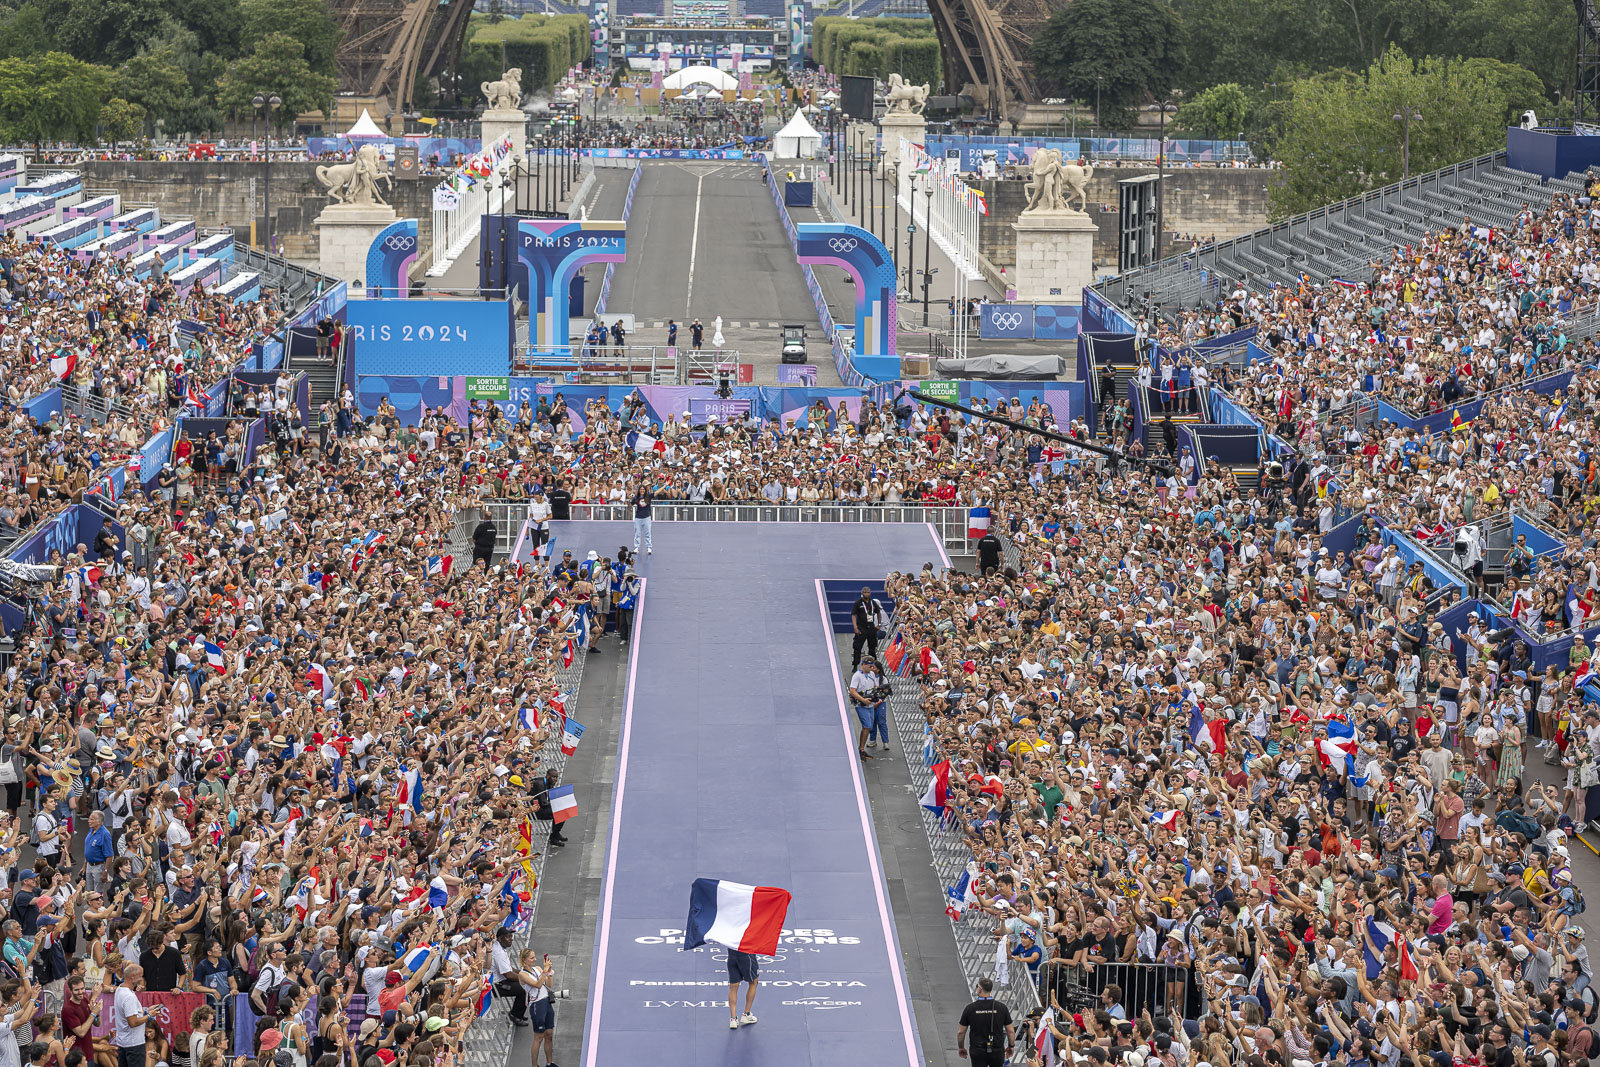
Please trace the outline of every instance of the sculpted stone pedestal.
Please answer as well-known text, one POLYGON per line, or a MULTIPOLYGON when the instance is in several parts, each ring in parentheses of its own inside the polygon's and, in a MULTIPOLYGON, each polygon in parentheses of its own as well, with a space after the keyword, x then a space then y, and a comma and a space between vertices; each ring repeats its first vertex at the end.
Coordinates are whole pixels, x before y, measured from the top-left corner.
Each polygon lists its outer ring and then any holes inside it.
POLYGON ((1018 302, 1081 303, 1083 287, 1093 284, 1093 245, 1097 227, 1085 213, 1074 209, 1024 211, 1013 224, 1016 235, 1015 284, 1018 302))
POLYGON ((927 122, 923 116, 908 111, 892 110, 885 113, 881 121, 883 144, 883 161, 886 168, 898 168, 900 161, 901 139, 916 144, 925 144, 927 122))
POLYGON ((349 282, 354 293, 366 284, 365 276, 368 252, 373 241, 381 231, 396 221, 397 213, 392 207, 382 204, 329 204, 314 221, 319 236, 320 268, 324 274, 349 282))
POLYGON ((513 155, 524 155, 526 151, 526 129, 527 117, 521 110, 511 109, 507 110, 487 110, 481 115, 480 126, 482 148, 487 149, 506 135, 510 135, 513 155))

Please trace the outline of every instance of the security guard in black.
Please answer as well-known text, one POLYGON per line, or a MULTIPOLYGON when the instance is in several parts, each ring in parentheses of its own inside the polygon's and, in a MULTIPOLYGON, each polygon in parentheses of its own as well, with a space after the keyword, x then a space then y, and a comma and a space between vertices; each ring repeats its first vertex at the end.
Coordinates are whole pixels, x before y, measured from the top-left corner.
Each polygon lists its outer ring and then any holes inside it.
POLYGON ((972 1063, 977 1067, 1002 1067, 1014 1045, 1011 1014, 1005 1004, 992 998, 992 981, 980 978, 978 998, 967 1006, 961 1015, 957 1038, 958 1052, 963 1058, 967 1058, 969 1041, 972 1063))

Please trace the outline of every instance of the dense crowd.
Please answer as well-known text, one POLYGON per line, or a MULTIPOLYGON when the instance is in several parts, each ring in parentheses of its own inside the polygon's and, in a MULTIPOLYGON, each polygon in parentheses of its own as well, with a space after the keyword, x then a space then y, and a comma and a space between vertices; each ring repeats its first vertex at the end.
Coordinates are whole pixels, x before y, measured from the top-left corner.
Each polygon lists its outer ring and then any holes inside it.
POLYGON ((65 553, 7 672, 0 779, 7 791, 0 844, 12 857, 1 891, 8 916, 0 997, 0 1058, 34 1046, 77 1048, 102 1062, 212 1064, 233 1056, 282 1064, 450 1062, 481 1009, 488 973, 524 1025, 551 993, 552 972, 531 954, 507 955, 530 887, 525 868, 558 778, 545 743, 562 722, 558 677, 575 615, 589 611, 593 568, 510 570, 450 557, 444 538, 465 502, 473 464, 458 428, 430 424, 405 451, 368 433, 286 440, 238 469, 123 493, 116 505, 128 538, 121 552, 105 537, 65 553), (178 1013, 134 1010, 121 991, 199 994, 178 1013))
MULTIPOLYGON (((1193 481, 1050 442, 1030 429, 1088 433, 1030 397, 995 407, 1024 430, 937 410, 823 401, 794 418, 691 424, 652 417, 642 396, 572 411, 558 393, 507 412, 478 402, 463 427, 435 412, 405 424, 386 401, 366 420, 346 396, 331 436, 285 433, 246 462, 209 463, 118 497, 121 549, 106 535, 58 554, 4 679, 0 1064, 216 1067, 231 1056, 276 1067, 452 1063, 491 986, 544 1036, 557 975, 534 953, 510 953, 530 887, 523 861, 547 846, 566 661, 606 629, 632 580, 627 557, 494 567, 491 534, 468 561, 447 542, 459 514, 486 498, 525 500, 536 523, 560 522, 574 502, 625 502, 643 486, 661 501, 918 502, 992 509, 977 574, 929 569, 889 580, 900 643, 879 648, 925 708, 931 761, 949 776, 943 818, 973 849, 970 890, 951 899, 960 923, 981 924, 1053 1010, 1028 1028, 1074 1058, 1141 1067, 1585 1067, 1597 1003, 1571 862, 1579 831, 1600 818, 1600 715, 1570 683, 1592 654, 1580 641, 1559 662, 1537 664, 1527 642, 1475 620, 1447 631, 1427 577, 1363 523, 1350 551, 1318 549, 1340 505, 1429 539, 1517 506, 1563 539, 1556 553, 1514 552, 1492 591, 1533 631, 1589 617, 1599 596, 1600 374, 1583 369, 1560 394, 1501 392, 1476 420, 1433 436, 1353 420, 1360 386, 1424 407, 1594 361, 1593 345, 1561 337, 1561 289, 1585 287, 1584 273, 1523 252, 1521 236, 1460 230, 1419 261, 1398 260, 1364 287, 1233 295, 1168 338, 1192 340, 1254 320, 1275 358, 1217 382, 1297 448, 1282 474, 1246 486, 1223 466, 1199 465, 1193 481), (1466 327, 1419 340, 1417 324, 1481 322, 1495 333, 1465 352, 1466 327), (194 994, 160 1024, 130 994, 194 994)), ((0 524, 17 527, 84 489, 174 413, 192 374, 207 383, 275 313, 195 301, 48 253, 10 248, 0 281, 0 354, 25 399, 69 353, 73 385, 120 406, 107 421, 11 417, 0 459, 0 524), (172 332, 179 316, 211 323, 198 343, 172 332)), ((1570 239, 1560 199, 1536 223, 1550 248, 1570 239)), ((284 397, 237 394, 239 414, 284 408, 284 397)), ((226 457, 238 423, 200 454, 226 457)))
POLYGON ((181 406, 192 384, 214 382, 226 374, 277 319, 272 296, 241 306, 197 286, 183 299, 165 277, 134 278, 127 260, 107 256, 84 262, 65 249, 34 243, 18 243, 15 235, 0 237, 0 370, 8 403, 18 405, 57 385, 68 384, 104 400, 118 402, 148 416, 181 406), (183 321, 200 324, 199 332, 179 332, 183 321))

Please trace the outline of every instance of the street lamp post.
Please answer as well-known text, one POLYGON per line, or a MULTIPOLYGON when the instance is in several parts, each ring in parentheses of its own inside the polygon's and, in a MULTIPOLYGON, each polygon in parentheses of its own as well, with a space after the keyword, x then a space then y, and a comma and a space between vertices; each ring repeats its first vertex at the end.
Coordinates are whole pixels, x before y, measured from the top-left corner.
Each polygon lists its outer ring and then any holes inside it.
POLYGON ((877 238, 878 222, 878 183, 873 174, 878 162, 878 146, 874 143, 867 156, 867 214, 860 220, 867 223, 867 232, 877 238))
POLYGON ((1101 126, 1101 89, 1103 81, 1103 75, 1096 74, 1095 122, 1095 135, 1099 137, 1101 126))
POLYGON ((934 194, 934 186, 931 174, 925 177, 925 191, 924 260, 922 287, 922 325, 926 328, 929 324, 929 289, 932 271, 931 264, 931 207, 934 194))
POLYGON ((1154 259, 1159 262, 1162 257, 1162 252, 1164 229, 1164 195, 1163 191, 1165 158, 1165 117, 1169 108, 1176 110, 1176 104, 1164 96, 1157 103, 1160 113, 1158 152, 1158 180, 1156 190, 1156 225, 1154 259))
POLYGON ((265 223, 264 230, 264 242, 267 253, 271 254, 273 250, 272 238, 273 224, 270 193, 271 162, 271 129, 274 111, 282 107, 282 99, 276 94, 265 96, 256 93, 251 102, 256 113, 263 113, 265 120, 267 149, 264 184, 265 223))
POLYGON ((1411 123, 1423 119, 1420 111, 1412 107, 1406 106, 1392 116, 1394 121, 1403 123, 1403 141, 1402 152, 1403 168, 1402 181, 1409 178, 1409 134, 1411 123))

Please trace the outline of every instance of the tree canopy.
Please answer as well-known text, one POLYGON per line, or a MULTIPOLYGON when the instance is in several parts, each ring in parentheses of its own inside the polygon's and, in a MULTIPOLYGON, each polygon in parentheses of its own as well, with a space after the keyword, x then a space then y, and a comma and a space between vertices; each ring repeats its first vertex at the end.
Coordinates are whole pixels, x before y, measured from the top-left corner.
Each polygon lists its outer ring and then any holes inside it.
POLYGON ((1270 188, 1274 215, 1284 216, 1401 180, 1408 151, 1410 173, 1423 172, 1494 150, 1504 145, 1506 125, 1524 108, 1541 106, 1543 86, 1531 71, 1492 59, 1411 59, 1394 46, 1363 72, 1332 71, 1295 82, 1283 134, 1273 153, 1282 164, 1281 179, 1270 188))

